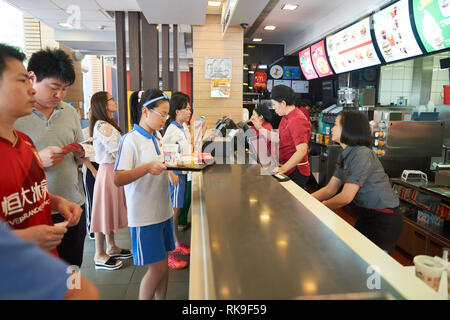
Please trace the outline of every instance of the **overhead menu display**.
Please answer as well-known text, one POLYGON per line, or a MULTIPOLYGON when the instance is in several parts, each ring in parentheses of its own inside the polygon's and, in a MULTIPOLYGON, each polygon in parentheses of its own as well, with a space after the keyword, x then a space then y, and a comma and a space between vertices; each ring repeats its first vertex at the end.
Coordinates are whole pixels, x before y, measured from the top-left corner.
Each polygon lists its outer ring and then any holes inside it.
POLYGON ((310 80, 318 78, 318 76, 313 66, 311 56, 311 52, 310 47, 300 52, 299 53, 299 58, 300 66, 304 75, 307 80, 310 80))
POLYGON ((450 0, 413 0, 413 12, 416 28, 422 43, 428 53, 448 48, 450 47, 450 0))
POLYGON ((311 46, 312 61, 319 77, 323 77, 331 75, 333 75, 333 72, 329 66, 325 51, 325 41, 323 40, 311 46))
POLYGON ((368 17, 337 33, 326 38, 326 42, 329 60, 336 74, 376 65, 381 63, 375 51, 373 42, 370 33, 370 19, 368 17))
POLYGON ((409 0, 402 0, 374 14, 374 28, 376 39, 379 49, 383 56, 386 62, 390 62, 420 55, 423 53, 417 42, 413 32, 409 15, 409 0))

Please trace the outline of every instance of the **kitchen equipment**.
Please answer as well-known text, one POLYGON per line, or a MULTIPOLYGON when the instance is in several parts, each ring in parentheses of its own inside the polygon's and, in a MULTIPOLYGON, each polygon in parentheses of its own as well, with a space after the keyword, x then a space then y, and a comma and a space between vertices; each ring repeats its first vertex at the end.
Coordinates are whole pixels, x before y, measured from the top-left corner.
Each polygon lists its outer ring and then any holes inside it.
POLYGON ((401 179, 406 182, 423 182, 427 183, 428 182, 427 175, 424 173, 418 170, 404 170, 402 174, 401 179))

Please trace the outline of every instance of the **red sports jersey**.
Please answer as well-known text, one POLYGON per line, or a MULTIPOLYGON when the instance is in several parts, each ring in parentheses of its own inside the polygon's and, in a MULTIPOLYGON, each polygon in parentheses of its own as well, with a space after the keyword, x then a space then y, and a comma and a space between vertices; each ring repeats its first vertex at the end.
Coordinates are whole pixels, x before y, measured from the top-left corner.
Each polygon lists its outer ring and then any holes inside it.
MULTIPOLYGON (((14 146, 6 139, 0 138, 0 167, 2 170, 0 188, 0 199, 1 205, 0 218, 4 219, 11 228, 16 229, 24 229, 33 226, 45 224, 52 225, 51 209, 49 196, 47 182, 43 167, 36 149, 31 139, 26 135, 16 130, 18 140, 14 146)), ((50 252, 58 256, 56 248, 50 252)))

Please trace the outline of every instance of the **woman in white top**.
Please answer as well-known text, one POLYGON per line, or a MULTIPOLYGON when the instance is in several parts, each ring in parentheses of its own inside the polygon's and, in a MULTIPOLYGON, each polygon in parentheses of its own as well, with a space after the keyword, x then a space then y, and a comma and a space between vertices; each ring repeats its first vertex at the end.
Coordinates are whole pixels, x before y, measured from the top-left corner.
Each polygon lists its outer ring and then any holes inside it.
MULTIPOLYGON (((161 144, 177 144, 179 153, 182 154, 192 154, 192 146, 190 132, 186 124, 190 119, 191 113, 191 109, 188 96, 180 92, 175 92, 170 99, 170 105, 169 118, 166 122, 166 130, 161 144)), ((176 248, 169 257, 169 259, 176 259, 172 254, 177 253, 186 255, 190 254, 190 247, 179 240, 178 233, 178 219, 185 200, 187 181, 187 174, 180 171, 173 171, 178 177, 178 184, 174 186, 171 180, 170 183, 170 191, 174 215, 175 235, 177 244, 176 248)))
POLYGON ((96 249, 94 260, 96 269, 113 270, 120 268, 122 265, 121 259, 127 259, 132 257, 131 251, 126 249, 122 249, 117 246, 114 239, 114 233, 123 228, 128 227, 127 212, 124 191, 123 187, 117 187, 114 183, 114 167, 122 131, 113 119, 113 115, 117 110, 117 104, 112 96, 107 92, 98 92, 92 96, 91 101, 90 134, 94 139, 93 144, 95 152, 95 159, 99 166, 94 189, 91 224, 91 232, 95 233, 95 239, 96 249), (104 246, 105 234, 106 236, 106 252, 104 246))

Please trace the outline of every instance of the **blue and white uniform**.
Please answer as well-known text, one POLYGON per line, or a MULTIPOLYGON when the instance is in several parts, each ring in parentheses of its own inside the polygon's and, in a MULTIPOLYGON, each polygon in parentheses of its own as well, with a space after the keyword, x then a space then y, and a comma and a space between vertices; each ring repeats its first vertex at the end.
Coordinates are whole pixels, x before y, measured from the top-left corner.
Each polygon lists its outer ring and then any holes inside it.
MULTIPOLYGON (((124 186, 128 215, 128 223, 131 233, 134 264, 139 266, 157 262, 166 258, 168 252, 175 249, 175 239, 173 221, 173 210, 171 206, 169 192, 169 180, 167 170, 158 175, 153 175, 149 173, 129 184, 124 186)), ((161 142, 162 136, 155 130, 153 135, 135 123, 133 130, 124 135, 121 140, 114 170, 116 171, 133 169, 141 165, 154 161, 164 162, 161 142)))
MULTIPOLYGON (((162 140, 162 144, 176 144, 179 146, 178 150, 180 154, 191 154, 191 139, 189 129, 185 124, 182 125, 175 121, 172 121, 168 127, 166 131, 162 140)), ((177 186, 173 186, 169 181, 170 188, 170 192, 172 203, 173 208, 183 208, 186 191, 186 187, 188 179, 188 177, 190 181, 190 174, 185 174, 181 171, 173 171, 178 176, 179 180, 179 184, 177 186)))

